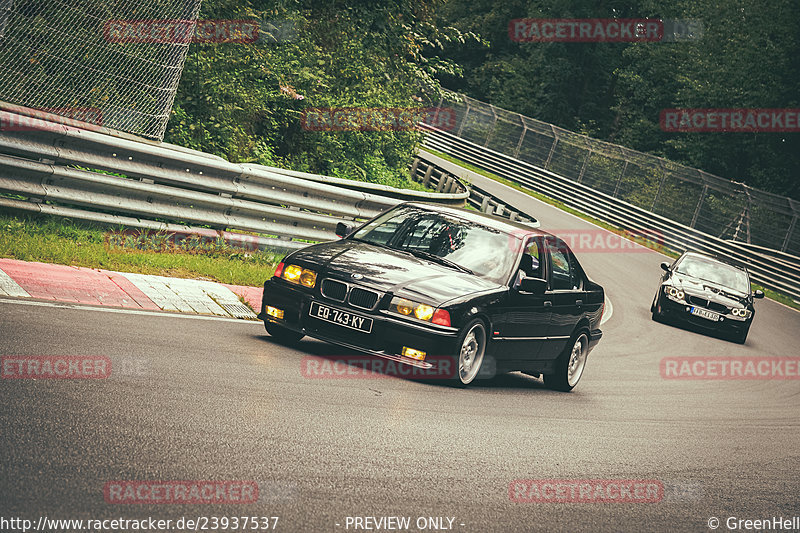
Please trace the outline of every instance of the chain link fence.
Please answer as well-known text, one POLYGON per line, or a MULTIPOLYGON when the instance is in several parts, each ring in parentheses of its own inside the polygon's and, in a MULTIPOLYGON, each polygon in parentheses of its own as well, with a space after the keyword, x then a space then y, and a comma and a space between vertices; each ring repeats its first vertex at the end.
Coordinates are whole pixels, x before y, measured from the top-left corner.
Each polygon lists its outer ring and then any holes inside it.
POLYGON ((187 39, 170 42, 137 42, 133 39, 117 41, 108 38, 108 23, 117 20, 158 21, 183 21, 193 33, 201 0, 0 0, 0 101, 37 109, 162 141, 189 46, 187 39))
POLYGON ((528 162, 675 221, 720 238, 753 244, 800 256, 800 229, 798 225, 798 202, 786 197, 769 193, 664 159, 578 134, 456 93, 446 92, 438 105, 454 108, 457 116, 453 134, 497 152, 528 162))

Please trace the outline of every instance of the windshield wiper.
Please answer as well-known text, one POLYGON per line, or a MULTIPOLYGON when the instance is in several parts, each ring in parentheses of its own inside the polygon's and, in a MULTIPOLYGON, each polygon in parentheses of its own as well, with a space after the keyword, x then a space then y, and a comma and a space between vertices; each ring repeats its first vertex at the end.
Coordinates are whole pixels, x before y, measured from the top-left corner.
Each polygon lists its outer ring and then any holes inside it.
POLYGON ((422 250, 404 249, 402 251, 406 251, 418 257, 421 257, 429 260, 470 274, 474 274, 474 272, 468 268, 445 258, 422 250))

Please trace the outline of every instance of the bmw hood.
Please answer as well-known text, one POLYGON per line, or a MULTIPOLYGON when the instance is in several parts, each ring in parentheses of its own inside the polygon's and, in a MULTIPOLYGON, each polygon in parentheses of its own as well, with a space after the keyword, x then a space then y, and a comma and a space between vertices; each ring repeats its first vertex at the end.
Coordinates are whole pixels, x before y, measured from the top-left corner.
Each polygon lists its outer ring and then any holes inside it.
POLYGON ((457 297, 502 287, 495 282, 417 257, 409 253, 347 239, 312 246, 291 254, 285 261, 299 263, 305 266, 316 266, 321 279, 326 277, 366 286, 384 292, 391 292, 399 296, 438 305, 457 297))
POLYGON ((749 295, 709 281, 674 273, 669 281, 674 287, 682 290, 687 294, 701 297, 710 301, 722 304, 729 307, 741 305, 746 305, 749 295))

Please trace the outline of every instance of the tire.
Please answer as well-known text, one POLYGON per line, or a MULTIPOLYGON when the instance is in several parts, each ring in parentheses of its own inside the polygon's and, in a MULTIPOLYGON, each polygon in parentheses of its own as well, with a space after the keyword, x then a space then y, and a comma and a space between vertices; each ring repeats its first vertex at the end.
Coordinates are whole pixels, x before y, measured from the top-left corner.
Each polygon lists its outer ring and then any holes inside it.
POLYGON ((549 388, 560 391, 567 392, 573 389, 577 384, 583 373, 588 355, 589 343, 588 334, 584 331, 580 331, 567 345, 556 361, 556 372, 552 374, 544 374, 544 384, 549 388))
POLYGON ((280 343, 285 344, 294 344, 304 337, 304 334, 286 328, 270 322, 265 321, 264 325, 266 330, 270 336, 280 343))
POLYGON ((749 326, 744 329, 744 330, 730 334, 729 339, 733 342, 740 344, 745 344, 749 331, 749 326))
POLYGON ((468 385, 473 382, 480 372, 483 365, 487 342, 486 327, 482 320, 476 319, 467 324, 462 330, 458 338, 459 353, 453 356, 455 372, 454 381, 463 385, 468 385))
POLYGON ((666 318, 661 311, 661 307, 660 298, 657 297, 651 307, 651 312, 652 320, 659 323, 666 323, 666 318))

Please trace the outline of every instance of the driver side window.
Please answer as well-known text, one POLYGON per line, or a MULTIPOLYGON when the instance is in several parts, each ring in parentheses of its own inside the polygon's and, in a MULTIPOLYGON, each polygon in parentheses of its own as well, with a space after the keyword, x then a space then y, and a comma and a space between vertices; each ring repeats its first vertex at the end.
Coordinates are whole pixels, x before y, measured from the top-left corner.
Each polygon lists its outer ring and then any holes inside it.
POLYGON ((547 243, 551 261, 552 271, 550 283, 553 290, 570 290, 579 288, 579 278, 574 258, 567 246, 561 239, 548 239, 547 243))
POLYGON ((543 243, 541 237, 532 237, 525 244, 522 258, 517 270, 517 274, 514 281, 514 288, 518 287, 523 277, 527 277, 545 279, 545 274, 542 259, 543 255, 542 250, 543 243))

